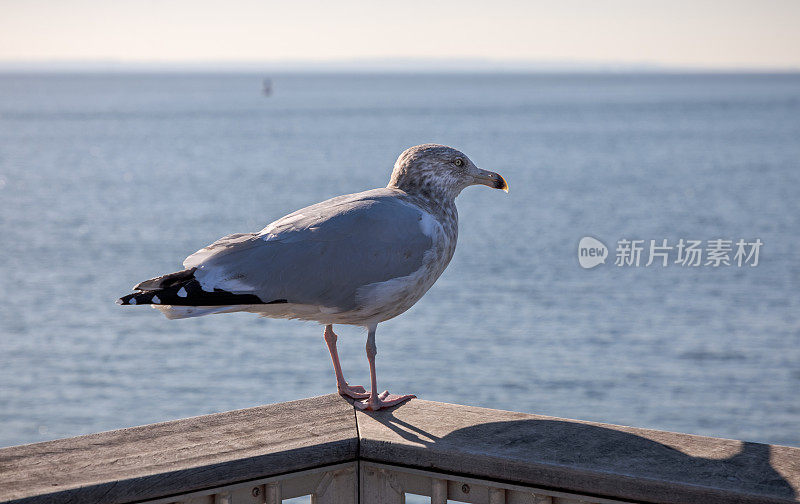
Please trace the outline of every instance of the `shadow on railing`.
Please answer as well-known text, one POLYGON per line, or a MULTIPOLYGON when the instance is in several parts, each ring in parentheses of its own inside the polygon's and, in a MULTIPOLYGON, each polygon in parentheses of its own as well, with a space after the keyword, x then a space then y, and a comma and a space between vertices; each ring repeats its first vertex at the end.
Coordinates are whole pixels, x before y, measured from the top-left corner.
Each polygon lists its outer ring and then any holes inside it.
MULTIPOLYGON (((606 472, 612 467, 615 473, 650 479, 647 498, 660 502, 656 495, 657 488, 667 496, 676 492, 673 482, 719 487, 727 492, 755 492, 792 501, 798 498, 797 491, 772 465, 773 450, 789 451, 800 457, 800 450, 757 443, 714 439, 675 433, 648 431, 615 426, 611 428, 589 423, 551 419, 532 419, 479 423, 453 431, 441 438, 393 415, 391 411, 372 417, 405 441, 430 448, 439 443, 455 447, 464 447, 474 452, 486 453, 503 446, 502 458, 528 463, 534 458, 554 467, 568 467, 571 474, 562 474, 559 483, 563 485, 564 477, 570 478, 569 486, 591 489, 593 493, 615 494, 620 482, 608 480, 604 486, 593 472, 606 472), (702 453, 709 453, 705 447, 713 444, 713 458, 691 455, 692 447, 703 445, 702 453), (671 444, 665 444, 631 432, 646 432, 649 436, 666 438, 671 444)), ((796 464, 787 464, 781 469, 798 471, 800 459, 795 459, 796 464)), ((506 467, 503 475, 493 474, 506 478, 511 476, 506 467)), ((553 472, 546 468, 536 468, 541 472, 553 472)), ((555 483, 559 475, 553 474, 551 483, 555 483)), ((791 457, 784 457, 790 463, 791 457)))
POLYGON ((0 450, 0 502, 50 502, 270 504, 309 494, 313 503, 404 503, 407 493, 428 496, 432 504, 444 504, 450 501, 476 503, 616 503, 623 502, 696 503, 719 502, 742 503, 797 502, 800 485, 800 449, 585 422, 418 400, 376 414, 362 412, 340 397, 331 395, 321 397, 0 450))

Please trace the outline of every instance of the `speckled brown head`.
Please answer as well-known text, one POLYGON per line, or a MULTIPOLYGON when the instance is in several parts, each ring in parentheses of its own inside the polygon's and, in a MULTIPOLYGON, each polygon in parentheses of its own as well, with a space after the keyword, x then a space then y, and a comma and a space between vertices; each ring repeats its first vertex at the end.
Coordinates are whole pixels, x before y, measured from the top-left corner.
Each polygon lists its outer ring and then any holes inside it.
POLYGON ((388 187, 398 188, 410 194, 427 198, 442 198, 453 199, 467 186, 480 184, 508 192, 508 186, 504 178, 496 173, 479 169, 465 154, 451 147, 435 144, 425 144, 412 147, 404 151, 398 158, 395 164, 388 187))

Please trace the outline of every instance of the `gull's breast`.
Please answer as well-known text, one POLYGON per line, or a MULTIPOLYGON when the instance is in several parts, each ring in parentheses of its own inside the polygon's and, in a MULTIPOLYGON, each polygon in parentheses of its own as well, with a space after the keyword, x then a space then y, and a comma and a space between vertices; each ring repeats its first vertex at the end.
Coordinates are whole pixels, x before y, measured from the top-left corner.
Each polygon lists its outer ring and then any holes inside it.
POLYGON ((455 236, 451 236, 435 217, 423 211, 420 223, 421 231, 431 238, 432 247, 424 253, 421 267, 409 275, 366 285, 358 289, 356 296, 358 308, 352 313, 359 318, 377 323, 390 319, 408 310, 429 290, 446 268, 453 255, 455 248, 455 236))

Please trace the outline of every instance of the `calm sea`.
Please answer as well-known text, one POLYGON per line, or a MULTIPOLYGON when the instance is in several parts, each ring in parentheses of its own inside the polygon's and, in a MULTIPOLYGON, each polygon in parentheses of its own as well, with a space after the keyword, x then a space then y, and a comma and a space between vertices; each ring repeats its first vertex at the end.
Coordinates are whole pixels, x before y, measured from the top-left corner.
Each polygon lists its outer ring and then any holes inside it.
MULTIPOLYGON (((426 296, 407 313, 377 328, 379 386, 426 399, 772 443, 800 445, 800 75, 169 75, 0 75, 0 445, 20 444, 333 392, 334 380, 320 325, 237 314, 169 321, 150 308, 120 308, 113 301, 141 279, 176 270, 185 256, 227 233, 254 231, 288 212, 329 197, 386 185, 395 157, 408 146, 430 141, 463 149, 478 166, 505 175, 511 194, 480 187, 467 188, 458 200, 461 221, 458 249, 449 269, 426 296), (681 239, 762 241, 758 266, 683 267, 673 261, 645 266, 650 239, 674 245, 681 239), (583 236, 597 237, 611 249, 607 262, 587 271, 578 265, 577 246, 583 236), (640 266, 614 266, 615 249, 620 239, 646 240, 640 266), (273 96, 261 94, 263 78, 272 78, 273 96)), ((340 354, 350 383, 369 384, 362 330, 340 326, 340 354)))

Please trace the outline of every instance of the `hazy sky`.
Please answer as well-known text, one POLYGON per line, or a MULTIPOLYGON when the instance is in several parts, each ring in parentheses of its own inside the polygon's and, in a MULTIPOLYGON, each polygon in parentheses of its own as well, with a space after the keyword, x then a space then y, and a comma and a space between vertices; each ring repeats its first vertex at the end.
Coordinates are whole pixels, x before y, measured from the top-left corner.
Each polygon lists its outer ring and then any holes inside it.
POLYGON ((359 2, 346 0, 277 2, 246 0, 223 2, 207 0, 0 0, 0 61, 49 60, 109 60, 167 62, 178 61, 307 60, 416 57, 638 63, 720 68, 800 68, 800 0, 719 1, 645 0, 455 1, 407 0, 359 2))

